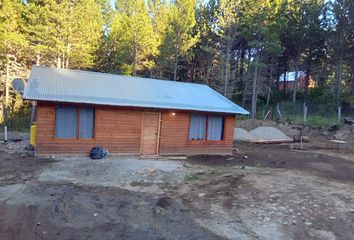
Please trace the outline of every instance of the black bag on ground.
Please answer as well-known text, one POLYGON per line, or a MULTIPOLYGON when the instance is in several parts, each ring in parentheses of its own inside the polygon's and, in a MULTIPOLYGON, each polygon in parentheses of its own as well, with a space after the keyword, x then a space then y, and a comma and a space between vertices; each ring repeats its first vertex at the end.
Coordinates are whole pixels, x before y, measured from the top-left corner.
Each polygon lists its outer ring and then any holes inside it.
POLYGON ((90 151, 90 158, 93 159, 102 159, 105 155, 104 150, 105 149, 100 146, 97 146, 93 148, 90 151))

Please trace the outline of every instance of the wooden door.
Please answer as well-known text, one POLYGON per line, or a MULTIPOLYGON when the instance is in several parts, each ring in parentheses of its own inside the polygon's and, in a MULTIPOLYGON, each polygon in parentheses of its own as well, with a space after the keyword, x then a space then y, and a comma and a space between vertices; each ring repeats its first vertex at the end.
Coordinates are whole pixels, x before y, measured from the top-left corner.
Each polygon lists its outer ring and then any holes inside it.
POLYGON ((147 112, 143 114, 142 128, 141 147, 141 154, 144 155, 154 155, 158 154, 159 129, 160 113, 147 113, 147 112))

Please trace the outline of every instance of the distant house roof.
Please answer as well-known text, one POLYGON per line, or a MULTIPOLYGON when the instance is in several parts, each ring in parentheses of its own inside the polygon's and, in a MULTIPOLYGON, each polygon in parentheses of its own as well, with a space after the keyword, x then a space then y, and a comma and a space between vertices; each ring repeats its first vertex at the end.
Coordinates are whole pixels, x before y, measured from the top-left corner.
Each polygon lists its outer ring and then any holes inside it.
POLYGON ((146 107, 150 108, 173 109, 242 114, 249 114, 249 112, 237 105, 209 87, 205 85, 201 84, 178 82, 145 78, 124 76, 119 75, 84 71, 33 66, 29 79, 29 82, 25 89, 23 99, 42 101, 67 102, 119 106, 146 107))
MULTIPOLYGON (((290 71, 292 72, 287 72, 285 73, 286 75, 286 81, 292 82, 290 81, 295 81, 295 77, 296 73, 295 71, 290 71)), ((298 71, 297 76, 297 78, 299 78, 305 75, 304 71, 298 71)), ((279 78, 279 81, 283 81, 284 79, 284 72, 279 78)))

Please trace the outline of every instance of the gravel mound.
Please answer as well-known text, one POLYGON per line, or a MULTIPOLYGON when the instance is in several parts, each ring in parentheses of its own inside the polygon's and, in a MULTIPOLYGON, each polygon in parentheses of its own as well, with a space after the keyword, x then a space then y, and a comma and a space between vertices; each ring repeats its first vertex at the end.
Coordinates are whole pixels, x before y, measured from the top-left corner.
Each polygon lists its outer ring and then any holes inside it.
POLYGON ((290 138, 283 133, 283 132, 278 129, 274 127, 257 127, 257 128, 249 132, 249 133, 255 141, 256 140, 270 140, 268 141, 275 140, 291 140, 291 138, 290 138))
POLYGON ((234 135, 234 140, 245 141, 291 141, 291 138, 290 138, 281 131, 278 129, 274 127, 258 127, 249 132, 241 128, 235 128, 234 135))
POLYGON ((248 141, 252 138, 251 137, 248 131, 247 131, 242 128, 235 128, 234 133, 234 140, 244 141, 248 141))

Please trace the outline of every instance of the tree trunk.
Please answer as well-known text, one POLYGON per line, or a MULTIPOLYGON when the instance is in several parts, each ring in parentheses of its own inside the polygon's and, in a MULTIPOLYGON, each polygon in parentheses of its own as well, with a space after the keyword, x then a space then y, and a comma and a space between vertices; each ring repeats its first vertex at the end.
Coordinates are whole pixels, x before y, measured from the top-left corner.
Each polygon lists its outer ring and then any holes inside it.
POLYGON ((8 62, 6 64, 6 73, 5 90, 5 103, 4 114, 4 118, 5 126, 8 126, 8 121, 9 99, 9 91, 10 73, 10 61, 8 57, 8 62))
POLYGON ((209 86, 210 85, 209 81, 210 73, 209 68, 210 64, 207 64, 205 67, 205 84, 209 86))
POLYGON ((236 95, 238 91, 237 90, 239 89, 238 80, 239 67, 240 57, 241 54, 240 50, 237 50, 236 59, 235 63, 231 65, 233 66, 231 78, 232 82, 232 93, 230 97, 232 99, 236 99, 237 96, 236 95))
POLYGON ((173 80, 176 81, 177 79, 178 62, 178 50, 176 47, 175 60, 174 73, 173 80))
POLYGON ((63 68, 69 68, 69 58, 71 50, 71 45, 69 42, 67 45, 67 52, 65 62, 65 67, 63 68))
POLYGON ((40 64, 41 56, 38 52, 38 54, 36 54, 36 65, 39 66, 40 64))
POLYGON ((267 108, 269 106, 271 93, 273 82, 273 57, 271 57, 271 63, 269 77, 268 89, 267 96, 266 104, 267 108))
POLYGON ((244 73, 244 65, 245 51, 246 53, 245 49, 240 50, 243 52, 241 52, 240 61, 239 73, 240 85, 240 89, 243 89, 244 87, 243 77, 244 73))
POLYGON ((287 80, 288 82, 287 75, 287 70, 288 72, 287 65, 287 59, 284 64, 284 68, 283 83, 283 96, 285 100, 287 88, 287 80))
POLYGON ((354 62, 353 60, 351 67, 351 95, 354 95, 354 62))
POLYGON ((66 55, 64 54, 62 54, 61 61, 61 68, 65 68, 65 63, 66 55))
POLYGON ((228 87, 229 78, 230 66, 229 61, 230 63, 230 57, 231 45, 231 41, 228 37, 227 43, 226 54, 225 64, 225 68, 224 85, 224 96, 227 97, 228 87))
POLYGON ((137 61, 138 63, 137 56, 137 48, 135 43, 134 50, 134 54, 133 71, 132 75, 133 73, 133 76, 136 76, 137 72, 137 61))
POLYGON ((258 69, 259 58, 258 53, 258 48, 256 51, 255 69, 253 84, 252 91, 252 103, 251 114, 251 118, 254 119, 256 118, 257 109, 257 87, 258 69))
POLYGON ((298 72, 298 61, 296 58, 295 63, 295 76, 293 84, 293 93, 292 100, 294 104, 296 101, 297 86, 298 72))
MULTIPOLYGON (((249 81, 245 82, 243 92, 242 103, 242 107, 246 106, 245 105, 246 98, 247 92, 248 88, 247 90, 248 84, 247 84, 248 82, 249 81)), ((247 64, 248 68, 250 66, 251 58, 251 49, 249 49, 248 52, 248 57, 247 64)))
POLYGON ((57 68, 61 68, 61 59, 60 54, 58 54, 57 59, 57 68))
POLYGON ((337 67, 337 105, 340 106, 341 89, 342 73, 343 53, 343 49, 341 48, 339 59, 337 67))
POLYGON ((276 78, 277 76, 276 81, 276 87, 279 92, 280 83, 279 79, 281 74, 281 59, 282 58, 278 57, 277 72, 276 70, 277 75, 276 78))
POLYGON ((308 63, 306 67, 305 79, 304 88, 304 103, 307 108, 308 105, 308 87, 310 75, 311 67, 309 63, 308 63))

